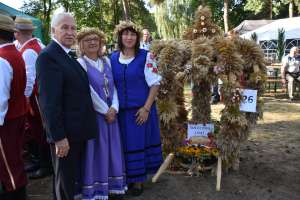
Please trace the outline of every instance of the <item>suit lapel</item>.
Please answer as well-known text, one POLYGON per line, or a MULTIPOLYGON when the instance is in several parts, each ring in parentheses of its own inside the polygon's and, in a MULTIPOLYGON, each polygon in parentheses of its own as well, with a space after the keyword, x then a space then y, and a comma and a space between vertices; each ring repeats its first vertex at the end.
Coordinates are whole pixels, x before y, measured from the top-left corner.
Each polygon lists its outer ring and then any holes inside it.
POLYGON ((52 41, 49 45, 49 47, 54 49, 54 51, 53 51, 55 55, 54 56, 56 59, 59 58, 59 60, 63 65, 64 66, 66 65, 71 66, 70 68, 77 72, 80 76, 85 82, 88 82, 88 78, 86 72, 82 68, 80 64, 80 63, 77 62, 77 60, 70 58, 70 57, 56 42, 52 41))

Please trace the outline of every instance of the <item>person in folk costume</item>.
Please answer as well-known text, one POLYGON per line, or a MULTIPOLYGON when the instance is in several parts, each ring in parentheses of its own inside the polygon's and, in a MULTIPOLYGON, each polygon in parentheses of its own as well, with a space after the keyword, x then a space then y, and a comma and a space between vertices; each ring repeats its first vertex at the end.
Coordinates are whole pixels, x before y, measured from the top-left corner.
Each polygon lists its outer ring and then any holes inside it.
POLYGON ((128 21, 124 21, 115 27, 115 36, 117 40, 119 50, 115 52, 111 55, 111 61, 113 76, 117 90, 119 99, 119 111, 118 116, 122 139, 125 157, 127 183, 129 187, 129 193, 136 196, 141 195, 143 191, 143 184, 147 178, 147 174, 155 173, 163 161, 160 136, 159 121, 156 106, 155 99, 158 93, 161 76, 158 74, 157 65, 152 54, 140 48, 139 44, 140 38, 140 31, 134 23, 128 21))
POLYGON ((32 35, 35 28, 31 20, 26 18, 16 17, 15 22, 17 32, 14 33, 16 39, 15 44, 17 44, 18 50, 20 51, 25 62, 26 70, 27 81, 25 91, 25 96, 27 97, 29 104, 29 111, 27 117, 28 125, 25 143, 29 145, 29 151, 34 157, 40 161, 36 164, 32 163, 24 167, 27 171, 37 170, 29 174, 29 178, 41 178, 50 174, 52 169, 51 162, 49 145, 47 143, 37 102, 38 92, 37 93, 36 74, 36 70, 35 65, 37 58, 44 46, 39 39, 33 37, 32 35))
POLYGON ((26 83, 26 79, 25 64, 21 55, 13 43, 14 31, 16 31, 14 22, 10 17, 0 14, 0 200, 26 200, 26 189, 27 179, 22 158, 22 149, 25 121, 25 117, 27 110, 26 98, 24 94, 26 83))
POLYGON ((83 199, 98 199, 105 200, 113 198, 114 199, 123 199, 126 189, 125 170, 122 145, 117 117, 117 113, 119 109, 118 97, 116 89, 114 85, 110 62, 106 56, 103 56, 103 47, 105 43, 105 37, 104 33, 95 28, 86 28, 79 32, 77 38, 81 55, 78 61, 87 73, 89 80, 91 90, 91 94, 97 118, 99 131, 97 137, 87 142, 84 164, 84 170, 81 181, 82 187, 80 190, 83 199))
POLYGON ((96 119, 96 114, 93 105, 89 83, 87 74, 76 59, 74 53, 71 49, 75 42, 76 36, 76 25, 74 17, 69 13, 63 13, 54 14, 51 21, 51 26, 52 40, 48 46, 42 50, 36 62, 39 103, 48 141, 50 143, 50 147, 54 172, 54 199, 61 200, 73 200, 76 194, 77 186, 76 182, 81 175, 81 167, 87 141, 95 137, 98 133, 98 127, 96 119))

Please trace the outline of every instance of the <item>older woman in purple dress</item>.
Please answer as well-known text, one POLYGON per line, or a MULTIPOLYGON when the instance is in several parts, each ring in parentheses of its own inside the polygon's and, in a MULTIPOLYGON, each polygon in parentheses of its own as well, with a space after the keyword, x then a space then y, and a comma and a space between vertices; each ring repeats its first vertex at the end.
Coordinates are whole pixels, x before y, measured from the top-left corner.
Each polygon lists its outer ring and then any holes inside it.
POLYGON ((122 148, 120 139, 120 135, 117 117, 117 113, 119 108, 118 98, 113 79, 110 62, 108 58, 102 55, 102 49, 105 39, 104 34, 97 29, 93 28, 85 28, 77 35, 81 56, 78 61, 86 72, 89 80, 92 99, 97 116, 98 125, 99 129, 99 133, 96 139, 89 140, 87 144, 86 153, 83 165, 84 170, 80 178, 79 184, 80 186, 79 192, 82 196, 82 199, 92 199, 107 200, 108 198, 113 199, 122 199, 126 189, 125 180, 125 173, 122 148))

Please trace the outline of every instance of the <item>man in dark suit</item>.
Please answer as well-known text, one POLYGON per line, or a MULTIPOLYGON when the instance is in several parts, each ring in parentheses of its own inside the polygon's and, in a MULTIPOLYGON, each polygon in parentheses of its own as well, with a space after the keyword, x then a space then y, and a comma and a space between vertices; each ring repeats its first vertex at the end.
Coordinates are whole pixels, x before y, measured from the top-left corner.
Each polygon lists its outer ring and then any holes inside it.
POLYGON ((90 90, 87 75, 80 65, 72 55, 71 48, 75 41, 76 33, 76 25, 73 16, 68 13, 60 13, 53 16, 51 23, 52 41, 41 53, 38 58, 36 63, 39 99, 40 107, 48 140, 51 146, 51 151, 54 170, 55 174, 54 181, 54 192, 55 199, 62 200, 69 200, 74 199, 76 181, 80 176, 81 159, 84 151, 86 140, 96 137, 97 129, 96 118, 90 94, 90 90))

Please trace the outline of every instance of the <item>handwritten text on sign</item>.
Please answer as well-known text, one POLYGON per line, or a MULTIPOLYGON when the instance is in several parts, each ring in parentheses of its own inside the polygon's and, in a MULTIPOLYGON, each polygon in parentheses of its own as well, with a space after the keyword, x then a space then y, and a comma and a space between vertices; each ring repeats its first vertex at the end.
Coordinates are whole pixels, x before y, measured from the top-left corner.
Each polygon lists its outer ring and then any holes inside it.
POLYGON ((202 136, 203 137, 207 137, 208 135, 208 133, 214 132, 214 124, 188 124, 188 139, 192 138, 190 137, 195 137, 199 136, 198 137, 202 136))
POLYGON ((243 100, 240 105, 240 110, 246 112, 256 112, 257 98, 257 90, 255 90, 245 89, 244 91, 243 89, 242 96, 243 100))

